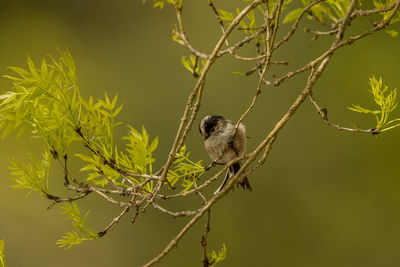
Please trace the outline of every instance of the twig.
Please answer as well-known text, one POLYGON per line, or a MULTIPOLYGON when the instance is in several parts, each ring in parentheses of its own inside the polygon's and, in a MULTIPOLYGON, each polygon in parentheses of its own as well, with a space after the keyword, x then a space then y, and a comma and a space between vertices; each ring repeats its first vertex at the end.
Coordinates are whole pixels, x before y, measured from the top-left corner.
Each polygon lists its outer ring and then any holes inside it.
POLYGON ((351 128, 343 127, 339 125, 332 123, 328 120, 327 111, 327 109, 325 108, 320 108, 320 107, 315 100, 312 93, 310 93, 309 97, 311 102, 314 106, 319 114, 326 124, 340 131, 344 131, 357 132, 373 134, 374 135, 380 133, 373 128, 369 129, 351 128))
POLYGON ((45 195, 47 198, 53 201, 54 201, 51 205, 47 207, 47 209, 51 209, 52 207, 58 203, 65 202, 71 202, 85 197, 92 192, 88 190, 89 191, 85 191, 79 195, 78 195, 74 197, 60 198, 62 197, 55 196, 51 194, 47 193, 45 195))
POLYGON ((354 18, 357 16, 368 16, 379 13, 384 12, 390 11, 391 10, 396 6, 396 2, 394 2, 394 3, 386 7, 382 8, 377 8, 370 10, 359 10, 361 9, 356 10, 352 13, 351 17, 354 18))
POLYGON ((184 211, 180 211, 174 212, 166 209, 162 207, 153 201, 152 203, 151 203, 154 208, 160 210, 162 212, 172 216, 175 218, 180 217, 191 216, 195 215, 198 211, 188 211, 190 210, 184 211))
POLYGON ((112 220, 112 222, 101 231, 98 233, 99 237, 100 237, 104 236, 113 225, 118 224, 118 223, 123 216, 129 211, 130 207, 131 206, 126 206, 120 214, 112 220))
MULTIPOLYGON (((214 4, 211 0, 208 1, 210 7, 211 7, 217 19, 221 29, 222 33, 225 34, 225 29, 224 24, 214 4)), ((229 45, 228 38, 225 39, 225 44, 228 48, 229 51, 232 55, 232 51, 229 50, 229 45)))
POLYGON ((210 231, 210 214, 211 210, 210 208, 207 212, 207 216, 206 223, 203 235, 202 236, 201 245, 203 249, 203 257, 202 262, 204 267, 209 267, 211 263, 209 261, 207 255, 207 238, 208 234, 210 231))
POLYGON ((306 13, 314 6, 326 0, 316 0, 305 7, 300 15, 292 25, 290 29, 286 35, 282 40, 275 44, 273 48, 275 49, 279 48, 282 44, 288 41, 293 35, 296 31, 301 20, 306 13))
POLYGON ((207 59, 208 57, 208 55, 197 50, 191 45, 189 41, 183 28, 182 19, 182 11, 181 9, 176 7, 176 14, 178 23, 179 31, 177 33, 181 39, 183 43, 184 46, 194 55, 198 57, 203 59, 207 59))
POLYGON ((243 39, 228 49, 220 51, 217 55, 217 57, 220 57, 227 53, 229 53, 229 51, 232 51, 233 53, 244 45, 250 42, 255 39, 261 35, 266 32, 266 27, 262 26, 260 31, 257 32, 249 36, 247 36, 243 39))
POLYGON ((305 28, 305 32, 310 33, 311 33, 318 36, 321 35, 331 35, 335 33, 339 30, 338 28, 328 31, 317 31, 309 29, 310 28, 305 28))
POLYGON ((267 35, 265 40, 267 49, 266 53, 266 57, 263 69, 262 69, 259 80, 257 86, 256 92, 249 107, 247 109, 241 116, 237 122, 234 130, 231 137, 232 139, 235 135, 240 124, 251 110, 253 109, 261 93, 261 88, 264 77, 267 70, 269 66, 273 51, 273 46, 278 29, 278 25, 280 13, 283 2, 282 0, 277 3, 276 7, 278 12, 275 18, 275 26, 272 30, 270 27, 269 15, 267 22, 267 35))
MULTIPOLYGON (((66 152, 63 157, 64 159, 64 165, 66 169, 67 167, 67 163, 68 157, 66 152)), ((65 173, 64 175, 65 185, 69 185, 69 182, 67 174, 65 173)))

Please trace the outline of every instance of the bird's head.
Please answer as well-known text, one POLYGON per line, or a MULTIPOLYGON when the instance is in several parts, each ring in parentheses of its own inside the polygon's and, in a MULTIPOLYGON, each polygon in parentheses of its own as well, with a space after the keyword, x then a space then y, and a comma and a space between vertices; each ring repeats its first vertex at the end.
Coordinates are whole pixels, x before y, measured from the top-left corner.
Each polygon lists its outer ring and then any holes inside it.
POLYGON ((219 126, 226 119, 222 116, 216 115, 208 115, 201 120, 199 124, 199 130, 202 135, 203 135, 205 140, 211 135, 213 135, 217 130, 219 126))

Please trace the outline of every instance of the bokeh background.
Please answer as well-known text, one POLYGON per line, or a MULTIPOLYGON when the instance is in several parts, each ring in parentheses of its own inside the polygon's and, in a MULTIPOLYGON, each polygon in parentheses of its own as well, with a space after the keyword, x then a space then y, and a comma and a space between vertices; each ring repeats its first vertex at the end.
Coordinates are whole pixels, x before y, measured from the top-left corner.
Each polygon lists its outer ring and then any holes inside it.
MULTIPOLYGON (((400 266, 400 167, 399 162, 400 128, 375 137, 369 135, 340 132, 325 125, 307 100, 280 134, 265 165, 250 177, 254 190, 250 193, 237 190, 223 199, 212 209, 211 232, 209 236, 209 249, 219 250, 223 242, 227 245, 228 257, 220 266, 400 266)), ((143 124, 152 137, 159 136, 160 144, 155 154, 156 168, 162 165, 171 146, 187 96, 196 81, 180 63, 181 57, 189 53, 171 39, 171 31, 176 22, 173 8, 153 9, 151 0, 144 5, 139 1, 125 0, 105 1, 57 0, 2 0, 0 12, 0 73, 8 74, 7 66, 26 66, 26 54, 30 55, 36 63, 49 54, 56 55, 56 46, 69 49, 76 62, 79 86, 84 97, 118 94, 124 106, 120 120, 139 129, 143 124)), ((50 202, 33 193, 28 196, 25 191, 12 189, 8 167, 10 158, 21 159, 30 152, 36 154, 41 151, 40 141, 20 137, 10 136, 0 142, 0 238, 6 240, 6 255, 9 266, 84 266, 139 266, 158 254, 186 222, 187 218, 173 218, 150 209, 132 225, 129 216, 122 219, 119 225, 100 240, 86 242, 68 250, 58 248, 54 242, 73 228, 56 207, 46 210, 50 202)), ((338 51, 315 87, 315 96, 320 105, 328 109, 330 120, 351 127, 354 122, 364 128, 373 128, 374 122, 350 111, 345 107, 354 104, 373 105, 368 89, 367 79, 370 75, 383 76, 384 82, 392 88, 399 86, 400 40, 382 32, 338 51)), ((233 71, 247 71, 252 65, 235 62, 227 57, 215 64, 208 76, 203 101, 198 119, 208 114, 221 114, 236 121, 250 102, 257 83, 257 76, 244 77, 233 75, 233 71)), ((245 121, 249 136, 248 147, 254 149, 301 91, 306 75, 287 81, 281 88, 264 88, 258 104, 245 121)), ((193 45, 208 53, 219 37, 219 28, 206 1, 187 1, 184 11, 185 29, 193 45)), ((290 60, 290 65, 272 68, 271 74, 277 75, 300 66, 326 49, 329 37, 311 41, 312 35, 302 34, 303 23, 292 45, 284 45, 275 60, 290 60)), ((200 242, 204 223, 204 217, 158 266, 201 266, 201 252, 200 242)), ((99 230, 121 211, 96 197, 91 196, 79 203, 82 211, 90 210, 89 224, 99 230)), ((195 126, 187 141, 192 159, 209 161, 195 126)), ((54 171, 51 184, 56 192, 63 192, 61 172, 54 171)), ((168 206, 174 209, 189 208, 194 202, 183 198, 168 206)), ((216 7, 229 9, 230 5, 241 1, 215 1, 216 7)), ((0 84, 2 94, 11 87, 11 82, 2 78, 0 84)), ((357 29, 365 29, 366 25, 361 20, 353 25, 357 29)), ((120 126, 117 135, 126 135, 126 126, 120 126)), ((213 185, 208 194, 218 185, 213 185)))

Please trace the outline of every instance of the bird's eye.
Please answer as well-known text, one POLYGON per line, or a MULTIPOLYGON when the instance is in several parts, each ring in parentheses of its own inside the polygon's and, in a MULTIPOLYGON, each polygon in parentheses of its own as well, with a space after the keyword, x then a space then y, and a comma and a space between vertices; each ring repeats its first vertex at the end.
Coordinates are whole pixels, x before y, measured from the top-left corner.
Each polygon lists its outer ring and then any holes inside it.
POLYGON ((212 127, 211 132, 214 132, 215 130, 215 128, 213 128, 212 127))

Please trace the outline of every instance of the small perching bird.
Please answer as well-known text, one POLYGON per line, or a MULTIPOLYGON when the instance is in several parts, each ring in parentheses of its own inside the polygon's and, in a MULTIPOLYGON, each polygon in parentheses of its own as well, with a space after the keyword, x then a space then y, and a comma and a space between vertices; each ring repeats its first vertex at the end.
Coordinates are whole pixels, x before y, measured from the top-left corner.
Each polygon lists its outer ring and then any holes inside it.
MULTIPOLYGON (((239 157, 244 156, 246 148, 246 136, 245 127, 240 123, 234 136, 233 135, 235 127, 235 123, 226 119, 222 116, 216 115, 208 115, 201 120, 199 124, 199 131, 204 137, 204 145, 212 161, 217 164, 225 164, 239 157)), ((237 173, 241 167, 241 162, 236 162, 228 168, 225 178, 219 188, 213 193, 217 195, 225 185, 229 179, 237 173)), ((246 176, 240 183, 243 188, 251 191, 252 188, 246 176)))

